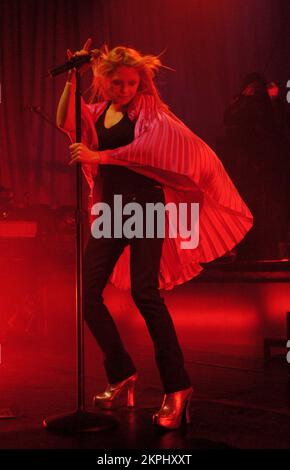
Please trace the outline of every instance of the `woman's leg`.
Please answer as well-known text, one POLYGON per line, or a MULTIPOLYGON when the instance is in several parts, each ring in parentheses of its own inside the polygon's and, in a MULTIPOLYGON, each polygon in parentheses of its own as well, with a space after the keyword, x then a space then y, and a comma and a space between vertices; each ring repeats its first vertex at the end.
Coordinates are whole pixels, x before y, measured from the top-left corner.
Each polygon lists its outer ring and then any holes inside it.
POLYGON ((158 238, 148 239, 132 239, 131 244, 131 282, 132 296, 145 321, 154 345, 156 361, 164 388, 164 393, 170 393, 186 389, 191 385, 190 379, 184 367, 183 355, 177 338, 173 322, 161 296, 158 287, 158 277, 163 240, 158 238))
POLYGON ((102 292, 115 265, 124 248, 126 241, 119 239, 106 239, 104 238, 96 239, 91 236, 87 244, 84 257, 83 278, 83 304, 84 318, 87 324, 100 347, 104 355, 104 365, 109 383, 115 383, 121 381, 136 372, 136 370, 132 360, 124 347, 114 321, 103 301, 102 292))

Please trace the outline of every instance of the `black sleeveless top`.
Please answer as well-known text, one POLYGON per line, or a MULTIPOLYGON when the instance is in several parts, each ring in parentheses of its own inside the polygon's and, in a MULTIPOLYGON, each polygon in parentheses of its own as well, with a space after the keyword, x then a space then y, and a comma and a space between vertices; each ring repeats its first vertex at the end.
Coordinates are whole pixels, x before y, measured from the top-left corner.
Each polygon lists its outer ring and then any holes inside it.
MULTIPOLYGON (((158 183, 152 179, 139 174, 122 166, 116 165, 100 165, 99 170, 103 180, 103 198, 106 199, 114 194, 137 194, 158 185, 158 183)), ((95 124, 99 142, 99 150, 114 149, 131 143, 134 139, 135 123, 130 120, 127 114, 116 124, 108 129, 104 125, 105 114, 110 105, 110 102, 95 124)))

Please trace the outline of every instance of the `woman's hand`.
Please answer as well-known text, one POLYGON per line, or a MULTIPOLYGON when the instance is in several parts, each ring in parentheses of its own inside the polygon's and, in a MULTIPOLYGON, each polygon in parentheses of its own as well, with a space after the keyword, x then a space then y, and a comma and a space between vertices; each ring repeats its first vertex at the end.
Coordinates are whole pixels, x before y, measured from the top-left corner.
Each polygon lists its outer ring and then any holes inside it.
POLYGON ((71 155, 72 159, 69 163, 69 165, 79 162, 79 163, 94 164, 99 163, 100 161, 100 152, 94 151, 89 150, 87 146, 81 143, 73 143, 69 148, 71 155))
MULTIPOLYGON (((85 43, 82 49, 74 53, 69 49, 67 49, 67 56, 69 60, 74 57, 75 57, 88 54, 91 47, 92 41, 92 40, 90 37, 85 43)), ((86 72, 90 67, 90 63, 86 63, 79 68, 79 70, 81 73, 82 74, 86 72)), ((75 70, 73 69, 71 69, 68 73, 68 79, 70 79, 72 75, 73 75, 75 70)))

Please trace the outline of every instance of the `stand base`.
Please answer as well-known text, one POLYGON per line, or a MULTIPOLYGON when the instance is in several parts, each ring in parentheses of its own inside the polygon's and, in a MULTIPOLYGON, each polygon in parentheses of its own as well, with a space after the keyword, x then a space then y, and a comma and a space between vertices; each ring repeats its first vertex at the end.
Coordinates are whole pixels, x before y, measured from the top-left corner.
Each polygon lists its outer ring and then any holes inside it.
POLYGON ((96 432, 101 431, 112 428, 117 426, 117 422, 115 418, 99 413, 89 412, 81 410, 76 410, 76 411, 69 413, 52 416, 44 419, 43 421, 43 425, 46 430, 54 432, 61 433, 71 434, 81 432, 96 432))

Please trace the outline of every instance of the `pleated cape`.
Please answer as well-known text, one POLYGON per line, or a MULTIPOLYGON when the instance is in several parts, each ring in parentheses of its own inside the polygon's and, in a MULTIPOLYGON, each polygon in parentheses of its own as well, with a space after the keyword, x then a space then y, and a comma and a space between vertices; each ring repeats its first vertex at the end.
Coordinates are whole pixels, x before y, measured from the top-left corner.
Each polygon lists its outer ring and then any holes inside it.
MULTIPOLYGON (((212 149, 171 112, 157 106, 154 97, 141 94, 136 96, 129 106, 128 113, 130 120, 135 121, 135 137, 131 144, 101 153, 101 164, 110 164, 126 166, 127 168, 156 180, 163 185, 166 204, 172 202, 177 205, 183 202, 200 204, 199 221, 199 242, 197 248, 185 249, 180 245, 184 239, 180 234, 175 238, 168 237, 168 214, 166 210, 166 234, 163 245, 159 275, 159 288, 168 290, 197 276, 203 268, 200 263, 206 263, 220 257, 237 245, 245 236, 253 224, 252 214, 242 199, 220 160, 212 149)), ((82 142, 93 150, 98 150, 98 138, 94 124, 106 108, 108 101, 94 104, 86 104, 82 99, 82 142)), ((129 266, 130 248, 128 245, 114 267, 110 280, 115 286, 122 289, 130 289, 130 271, 129 266)), ((90 208, 94 202, 101 201, 102 179, 98 172, 98 165, 90 165, 84 164, 83 171, 90 188, 90 208)), ((75 132, 64 124, 63 129, 70 137, 71 141, 75 143, 75 132)))

